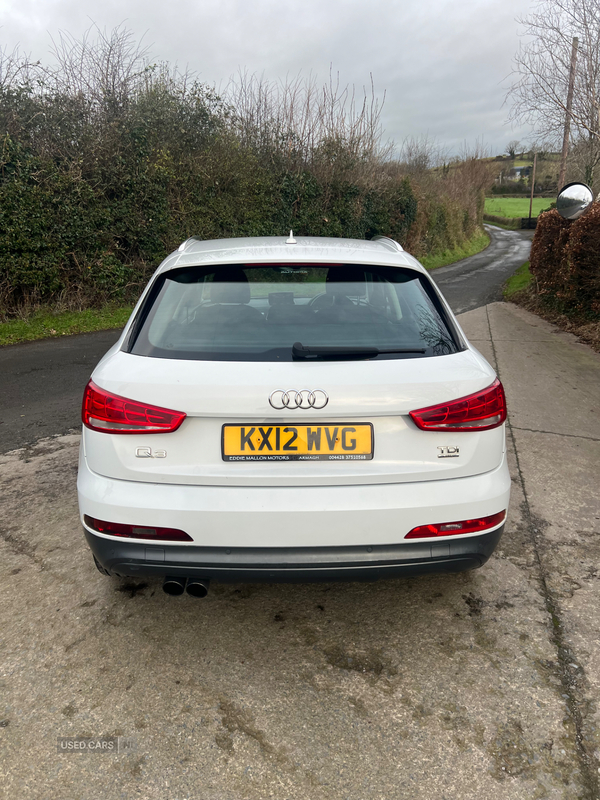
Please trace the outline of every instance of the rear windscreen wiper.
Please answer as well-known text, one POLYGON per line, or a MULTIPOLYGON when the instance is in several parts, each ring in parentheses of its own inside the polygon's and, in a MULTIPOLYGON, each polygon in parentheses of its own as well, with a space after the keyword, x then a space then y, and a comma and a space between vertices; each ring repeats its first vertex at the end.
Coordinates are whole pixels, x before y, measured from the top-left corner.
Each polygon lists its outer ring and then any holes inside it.
POLYGON ((292 355, 294 359, 327 358, 372 358, 384 354, 425 354, 426 348, 400 348, 382 349, 372 346, 358 346, 354 347, 334 346, 304 346, 299 342, 295 342, 292 347, 292 355))

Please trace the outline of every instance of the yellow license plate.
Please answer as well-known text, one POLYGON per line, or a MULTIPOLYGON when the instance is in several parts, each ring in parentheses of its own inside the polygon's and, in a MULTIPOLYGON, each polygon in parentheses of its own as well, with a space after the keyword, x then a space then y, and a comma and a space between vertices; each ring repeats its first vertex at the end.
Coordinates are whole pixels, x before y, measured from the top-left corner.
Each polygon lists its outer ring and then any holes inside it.
POLYGON ((373 456, 373 426, 369 423, 352 423, 322 424, 311 424, 279 425, 224 425, 222 431, 222 458, 226 461, 312 461, 371 460, 373 456))

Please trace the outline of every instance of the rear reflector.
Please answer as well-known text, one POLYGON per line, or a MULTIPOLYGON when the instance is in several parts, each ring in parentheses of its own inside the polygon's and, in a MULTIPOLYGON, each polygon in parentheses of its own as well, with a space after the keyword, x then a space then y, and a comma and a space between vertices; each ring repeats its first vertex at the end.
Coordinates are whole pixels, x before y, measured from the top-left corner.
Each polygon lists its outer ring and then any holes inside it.
POLYGON ((125 434, 146 433, 163 433, 175 431, 181 424, 186 417, 185 413, 159 407, 131 400, 111 393, 98 387, 90 380, 84 392, 82 408, 82 420, 84 425, 91 429, 99 432, 125 434))
POLYGON ((169 528, 142 526, 108 522, 95 519, 87 515, 84 515, 84 521, 87 526, 93 530, 107 535, 131 538, 144 539, 155 541, 194 541, 191 537, 182 530, 169 528))
POLYGON ((506 515, 506 511, 502 511, 493 515, 482 518, 462 521, 418 526, 410 531, 405 537, 405 539, 411 539, 446 536, 480 532, 483 532, 499 525, 505 520, 506 515))
POLYGON ((504 392, 501 382, 497 379, 490 386, 474 394, 451 401, 409 412, 410 416, 418 427, 424 430, 461 431, 488 430, 500 426, 506 419, 506 404, 504 392))

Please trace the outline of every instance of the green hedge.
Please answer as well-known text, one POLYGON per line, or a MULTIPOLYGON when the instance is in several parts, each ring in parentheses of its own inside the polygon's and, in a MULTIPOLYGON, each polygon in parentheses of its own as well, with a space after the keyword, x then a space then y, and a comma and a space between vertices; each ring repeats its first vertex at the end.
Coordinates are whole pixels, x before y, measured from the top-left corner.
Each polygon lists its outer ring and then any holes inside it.
POLYGON ((564 220, 555 209, 545 212, 539 216, 531 252, 530 271, 534 277, 538 293, 561 309, 575 311, 598 318, 600 312, 600 203, 595 203, 582 217, 572 222, 564 220))
POLYGON ((126 102, 116 103, 109 97, 100 102, 77 96, 35 94, 31 87, 0 91, 0 317, 8 318, 25 305, 62 303, 68 307, 90 307, 134 300, 158 263, 191 234, 207 238, 287 234, 291 227, 299 235, 370 238, 378 234, 391 236, 421 255, 453 248, 466 242, 481 223, 483 192, 481 177, 474 178, 473 163, 463 175, 459 167, 423 191, 417 179, 406 178, 397 166, 379 162, 374 154, 355 155, 343 141, 316 150, 312 158, 283 160, 280 151, 243 144, 231 122, 232 112, 200 85, 185 94, 159 82, 133 94, 126 102))

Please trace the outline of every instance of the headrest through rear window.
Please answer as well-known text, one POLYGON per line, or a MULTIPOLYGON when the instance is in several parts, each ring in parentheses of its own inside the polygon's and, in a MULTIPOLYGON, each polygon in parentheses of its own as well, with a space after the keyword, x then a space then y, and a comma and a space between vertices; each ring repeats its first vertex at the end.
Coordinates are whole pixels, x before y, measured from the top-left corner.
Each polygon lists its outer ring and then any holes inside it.
POLYGON ((353 266, 331 267, 328 272, 326 280, 326 294, 341 294, 353 296, 361 296, 365 294, 365 273, 363 267, 353 266))
POLYGON ((239 268, 229 268, 225 269, 220 269, 215 272, 210 291, 210 298, 212 303, 218 303, 245 304, 249 303, 251 296, 250 286, 247 278, 243 270, 239 268))

